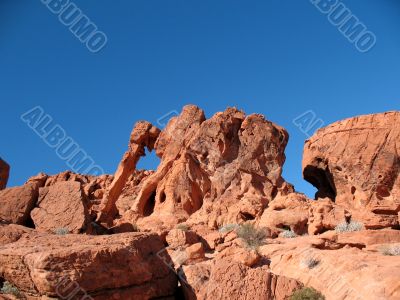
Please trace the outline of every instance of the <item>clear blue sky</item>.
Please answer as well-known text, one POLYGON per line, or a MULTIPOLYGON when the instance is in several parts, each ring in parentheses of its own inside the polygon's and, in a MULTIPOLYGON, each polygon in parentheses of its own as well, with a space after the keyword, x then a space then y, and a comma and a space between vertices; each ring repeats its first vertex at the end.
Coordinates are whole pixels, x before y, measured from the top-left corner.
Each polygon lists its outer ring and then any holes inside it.
MULTIPOLYGON (((352 11, 377 37, 377 45, 369 52, 361 55, 308 0, 262 0, 258 1, 216 0, 176 0, 74 1, 78 6, 108 36, 108 45, 97 54, 90 53, 40 0, 0 0, 0 74, 1 124, 0 155, 12 165, 9 186, 20 185, 29 177, 43 171, 52 175, 69 168, 20 118, 20 114, 39 104, 108 173, 114 172, 122 155, 126 149, 131 129, 136 120, 144 119, 155 123, 159 117, 172 110, 180 111, 183 105, 191 103, 202 107, 208 116, 229 106, 235 106, 249 113, 260 113, 288 130, 290 137, 283 174, 300 191, 313 195, 314 189, 302 179, 301 168, 302 148, 306 137, 291 121, 306 110, 313 110, 326 124, 355 115, 400 109, 400 4, 398 0, 353 0, 343 1, 352 11)), ((155 168, 157 162, 154 157, 149 157, 140 162, 141 167, 155 168)))

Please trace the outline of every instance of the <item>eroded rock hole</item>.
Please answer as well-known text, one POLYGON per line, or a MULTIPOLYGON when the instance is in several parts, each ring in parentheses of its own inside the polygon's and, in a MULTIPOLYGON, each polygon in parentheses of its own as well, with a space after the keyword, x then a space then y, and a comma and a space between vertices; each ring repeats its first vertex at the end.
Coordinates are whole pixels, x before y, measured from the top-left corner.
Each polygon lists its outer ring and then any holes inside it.
POLYGON ((146 217, 146 216, 150 216, 154 211, 155 203, 156 191, 154 191, 146 202, 145 206, 144 207, 143 215, 146 217))
POLYGON ((323 198, 328 197, 334 201, 336 197, 336 190, 332 174, 328 167, 324 168, 309 165, 304 169, 303 173, 304 179, 311 183, 315 187, 319 190, 316 192, 315 198, 323 198))
POLYGON ((165 202, 166 198, 166 196, 165 192, 161 192, 160 197, 160 203, 161 203, 165 202))
POLYGON ((254 216, 249 213, 244 212, 240 212, 240 217, 245 221, 254 220, 255 218, 255 216, 254 216))

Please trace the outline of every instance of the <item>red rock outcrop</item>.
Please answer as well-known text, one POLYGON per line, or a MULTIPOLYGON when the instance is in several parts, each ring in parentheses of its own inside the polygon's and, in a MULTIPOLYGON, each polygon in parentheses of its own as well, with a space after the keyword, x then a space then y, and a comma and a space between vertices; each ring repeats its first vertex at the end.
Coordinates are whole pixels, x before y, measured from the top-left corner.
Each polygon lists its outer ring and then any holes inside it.
POLYGON ((8 181, 10 168, 10 167, 5 161, 0 158, 0 190, 5 189, 8 181))
POLYGON ((237 262, 232 262, 228 260, 218 260, 214 261, 199 263, 194 265, 184 266, 182 270, 182 277, 186 279, 181 281, 184 288, 185 299, 192 300, 204 300, 208 299, 229 300, 237 299, 250 300, 260 299, 269 300, 284 300, 296 290, 302 286, 298 281, 281 276, 278 276, 270 272, 268 266, 260 266, 255 268, 251 268, 237 262))
POLYGON ((0 220, 6 223, 11 223, 15 224, 26 225, 29 221, 31 211, 35 205, 38 197, 38 185, 34 183, 29 183, 22 186, 10 188, 0 191, 0 220))
POLYGON ((195 106, 185 106, 181 114, 171 119, 167 126, 160 134, 155 144, 156 153, 161 158, 161 162, 155 173, 146 178, 131 210, 123 216, 122 221, 136 222, 141 229, 153 229, 159 231, 170 229, 178 223, 189 219, 190 224, 205 224, 211 228, 216 228, 222 224, 249 220, 261 215, 268 202, 281 192, 293 191, 281 177, 282 166, 285 160, 284 151, 288 138, 286 130, 268 121, 261 115, 255 114, 247 116, 242 112, 234 108, 230 108, 206 120, 203 111, 195 106))
POLYGON ((116 235, 104 236, 71 235, 61 236, 43 234, 29 237, 25 237, 14 243, 6 245, 0 248, 0 276, 14 285, 23 293, 28 296, 39 296, 58 297, 62 299, 81 299, 85 294, 95 299, 112 299, 145 300, 174 295, 177 285, 177 276, 156 254, 163 249, 163 244, 158 236, 154 234, 134 233, 125 233, 116 235), (74 292, 68 286, 76 288, 74 292))
POLYGON ((81 183, 76 181, 67 181, 63 182, 58 182, 52 185, 40 189, 39 198, 37 203, 37 207, 32 210, 31 216, 37 230, 42 231, 54 232, 56 229, 65 228, 71 233, 77 233, 84 232, 87 228, 90 218, 89 219, 88 203, 82 189, 81 183))
POLYGON ((370 251, 364 246, 379 243, 394 242, 400 238, 400 231, 393 230, 385 232, 387 230, 373 231, 365 230, 360 232, 351 232, 343 234, 337 234, 330 232, 325 233, 317 237, 313 236, 301 237, 290 239, 280 239, 279 243, 268 243, 260 248, 259 252, 269 258, 271 271, 277 275, 284 276, 297 280, 306 286, 310 286, 321 292, 329 300, 369 300, 382 299, 395 300, 400 298, 400 256, 386 256, 376 250, 370 251))
POLYGON ((128 179, 116 203, 117 210, 119 215, 123 215, 127 211, 131 209, 135 202, 137 196, 141 189, 146 178, 155 172, 151 170, 135 170, 131 176, 128 179))
POLYGON ((256 224, 260 227, 270 228, 272 236, 278 236, 283 229, 290 229, 297 234, 301 235, 308 232, 309 209, 311 205, 311 202, 304 194, 292 193, 288 195, 276 197, 273 201, 270 202, 268 208, 264 210, 264 212, 256 224))
POLYGON ((339 224, 345 221, 349 221, 351 218, 351 214, 346 210, 344 208, 337 205, 331 200, 328 198, 323 199, 318 199, 318 201, 309 201, 310 205, 308 217, 308 233, 311 235, 319 234, 329 230, 333 230, 339 224))
POLYGON ((0 224, 0 246, 11 243, 15 242, 18 240, 23 236, 27 234, 31 234, 33 231, 33 229, 25 227, 20 225, 10 224, 8 225, 4 224, 0 224))
POLYGON ((65 172, 51 176, 40 174, 29 179, 25 185, 0 191, 0 282, 8 280, 30 299, 53 297, 68 298, 58 292, 70 292, 67 285, 76 282, 78 299, 86 294, 94 299, 172 299, 177 296, 177 272, 186 299, 285 299, 301 286, 309 286, 321 291, 328 300, 400 299, 399 256, 388 256, 383 247, 400 245, 400 231, 386 228, 398 228, 400 211, 400 168, 398 140, 400 136, 400 113, 396 112, 357 117, 338 122, 320 130, 306 142, 303 160, 303 176, 318 188, 315 201, 298 192, 281 177, 288 132, 257 114, 247 115, 235 108, 229 108, 207 119, 200 108, 188 104, 179 116, 172 118, 162 131, 146 121, 137 122, 132 132, 128 148, 114 175, 91 176, 65 172), (161 162, 156 171, 136 170, 136 164, 146 149, 155 151, 161 162), (351 220, 362 221, 368 230, 339 233, 334 230, 339 223, 351 220), (47 234, 61 228, 76 233, 113 235, 99 236, 68 234, 64 236, 47 234), (278 236, 284 229, 291 229, 297 235, 278 236), (37 227, 32 229, 10 223, 37 227), (138 230, 142 233, 121 233, 138 230))
POLYGON ((361 116, 339 121, 317 131, 315 135, 305 142, 303 161, 303 174, 305 179, 313 184, 318 190, 316 197, 321 198, 327 197, 333 200, 337 204, 351 211, 354 218, 364 222, 367 228, 381 228, 399 225, 398 215, 400 210, 400 146, 398 142, 400 138, 400 112, 388 112, 379 114, 361 116))
POLYGON ((124 155, 114 176, 113 181, 107 190, 103 198, 101 210, 97 221, 108 224, 111 224, 113 219, 118 213, 116 203, 129 178, 135 170, 137 162, 139 161, 140 157, 145 155, 145 147, 150 151, 152 151, 156 140, 160 132, 159 129, 148 122, 144 121, 141 121, 136 123, 130 137, 129 150, 124 155))

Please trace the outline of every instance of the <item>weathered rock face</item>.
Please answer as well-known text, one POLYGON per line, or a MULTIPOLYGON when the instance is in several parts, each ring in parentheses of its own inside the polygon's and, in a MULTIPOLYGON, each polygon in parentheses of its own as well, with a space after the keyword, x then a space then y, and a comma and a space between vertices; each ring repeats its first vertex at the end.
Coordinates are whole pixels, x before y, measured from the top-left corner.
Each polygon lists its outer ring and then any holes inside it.
POLYGON ((37 205, 37 207, 32 210, 31 214, 36 230, 43 231, 53 232, 57 229, 62 228, 68 229, 69 232, 74 233, 79 233, 85 231, 90 219, 87 204, 87 200, 83 192, 80 182, 74 181, 67 181, 63 182, 58 182, 50 186, 41 188, 37 205))
POLYGON ((33 229, 28 228, 20 225, 11 224, 7 225, 3 224, 0 224, 0 246, 11 243, 15 242, 25 235, 33 232, 33 229))
POLYGON ((166 237, 166 241, 169 247, 174 248, 172 249, 180 248, 197 243, 199 241, 199 237, 193 232, 188 230, 174 229, 170 231, 166 237))
POLYGON ((0 158, 0 190, 5 189, 8 181, 10 168, 10 167, 5 161, 0 158))
POLYGON ((8 188, 4 190, 0 191, 0 220, 6 223, 10 223, 24 225, 28 225, 29 215, 31 211, 35 205, 38 197, 38 185, 34 183, 29 183, 19 187, 8 188))
POLYGON ((394 300, 400 298, 400 256, 386 256, 375 249, 371 249, 373 244, 382 243, 394 243, 400 238, 400 231, 394 230, 386 230, 372 231, 366 230, 359 232, 351 232, 339 235, 331 232, 327 232, 317 237, 313 236, 301 237, 290 239, 281 239, 279 243, 270 243, 261 247, 259 252, 269 258, 271 262, 270 267, 273 273, 295 279, 307 286, 311 286, 322 293, 329 300, 366 300, 385 299, 394 300), (310 259, 317 262, 310 264, 310 259))
POLYGON ((122 192, 129 178, 135 172, 136 165, 140 158, 140 157, 145 155, 145 147, 150 151, 152 151, 156 140, 160 132, 159 129, 148 122, 144 121, 141 121, 136 123, 130 137, 129 150, 124 155, 114 176, 113 181, 107 190, 103 198, 101 209, 98 219, 99 221, 107 224, 111 224, 113 219, 118 213, 116 203, 122 192))
POLYGON ((346 210, 344 208, 337 205, 331 200, 328 198, 323 199, 318 199, 318 201, 309 201, 310 205, 308 219, 308 233, 311 235, 319 234, 329 230, 333 230, 338 224, 351 219, 351 214, 346 210))
POLYGON ((258 222, 258 226, 261 227, 269 228, 273 236, 277 236, 283 229, 290 229, 297 234, 301 235, 308 232, 308 228, 307 225, 309 217, 309 209, 311 202, 304 194, 292 193, 291 194, 277 197, 269 204, 268 208, 264 210, 264 212, 258 222))
POLYGON ((298 289, 301 285, 298 281, 281 276, 274 275, 269 270, 268 266, 261 266, 254 268, 250 268, 240 263, 227 260, 218 260, 216 261, 199 263, 195 265, 183 266, 183 275, 186 279, 183 283, 185 298, 189 300, 195 299, 199 300, 214 299, 222 300, 229 299, 236 299, 253 300, 258 299, 273 300, 283 300, 292 294, 294 290, 298 289))
POLYGON ((212 229, 222 224, 252 219, 260 215, 270 200, 282 191, 290 190, 281 177, 282 166, 285 159, 284 150, 289 136, 284 129, 265 120, 263 116, 255 114, 246 117, 244 113, 234 108, 229 108, 224 112, 218 113, 206 121, 202 110, 194 106, 186 106, 178 117, 172 118, 166 127, 160 134, 155 144, 156 153, 162 160, 155 173, 146 178, 131 210, 124 215, 123 220, 127 219, 138 223, 140 228, 169 228, 189 218, 191 223, 205 223, 212 229))
POLYGON ((399 224, 398 215, 400 208, 400 146, 398 142, 400 138, 400 112, 390 112, 386 113, 361 116, 337 122, 317 131, 315 135, 305 142, 303 161, 303 172, 304 178, 318 188, 317 198, 328 197, 353 213, 353 217, 363 221, 368 228, 380 228, 390 226, 395 226, 399 224))
POLYGON ((10 282, 25 294, 33 296, 41 296, 58 297, 64 299, 81 299, 85 293, 95 299, 112 299, 145 300, 173 295, 177 286, 177 279, 175 274, 156 254, 163 249, 163 244, 157 235, 153 234, 133 233, 127 233, 118 235, 104 236, 68 235, 64 236, 46 235, 39 235, 22 238, 18 242, 6 245, 0 248, 0 276, 10 282), (72 293, 68 298, 68 293, 72 293))
POLYGON ((127 211, 131 209, 135 202, 135 200, 142 187, 144 182, 147 177, 154 173, 154 171, 148 170, 135 170, 131 176, 128 179, 116 203, 116 206, 118 210, 119 215, 123 215, 127 211))

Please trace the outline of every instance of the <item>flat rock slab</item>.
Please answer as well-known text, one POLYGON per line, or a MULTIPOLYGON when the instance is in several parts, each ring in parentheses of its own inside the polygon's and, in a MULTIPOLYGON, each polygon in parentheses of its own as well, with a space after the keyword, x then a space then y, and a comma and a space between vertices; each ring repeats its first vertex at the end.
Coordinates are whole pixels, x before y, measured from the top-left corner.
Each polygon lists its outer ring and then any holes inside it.
POLYGON ((0 191, 0 218, 3 222, 24 225, 29 218, 29 214, 34 207, 38 198, 38 188, 36 184, 31 183, 18 187, 8 188, 0 191))
POLYGON ((37 230, 53 232, 60 228, 68 229, 69 232, 74 233, 79 233, 85 230, 86 226, 89 221, 89 214, 87 206, 87 200, 83 192, 80 182, 72 181, 67 181, 63 182, 58 182, 51 186, 47 187, 41 188, 39 194, 39 199, 36 208, 30 213, 37 230))
POLYGON ((157 254, 165 247, 157 234, 128 233, 106 236, 69 235, 61 236, 41 233, 24 237, 14 243, 0 246, 0 276, 14 285, 26 295, 35 297, 40 296, 57 297, 63 299, 75 290, 76 295, 89 295, 95 299, 128 299, 142 300, 173 295, 177 286, 177 276, 157 254))

